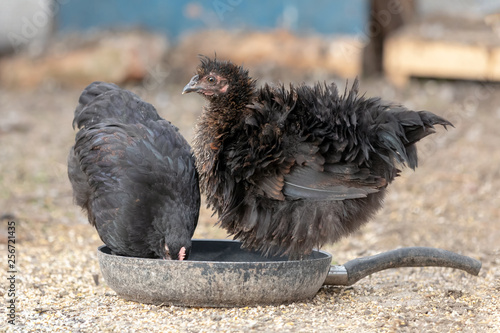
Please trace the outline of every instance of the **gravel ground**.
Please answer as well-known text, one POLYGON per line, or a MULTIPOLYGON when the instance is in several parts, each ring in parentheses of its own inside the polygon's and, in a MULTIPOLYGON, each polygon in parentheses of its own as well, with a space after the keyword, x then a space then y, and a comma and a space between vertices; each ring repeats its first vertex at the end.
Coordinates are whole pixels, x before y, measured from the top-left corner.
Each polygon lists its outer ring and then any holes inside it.
MULTIPOLYGON (((414 172, 408 169, 392 186, 383 209, 374 220, 352 236, 324 249, 332 253, 338 263, 404 246, 433 246, 461 253, 482 260, 483 266, 478 278, 448 268, 409 268, 385 271, 368 277, 351 287, 323 287, 312 300, 288 305, 221 309, 156 306, 125 301, 107 286, 100 273, 95 249, 102 243, 81 211, 73 205, 70 185, 66 175, 66 154, 74 139, 74 132, 71 127, 72 115, 80 90, 63 90, 49 83, 33 92, 0 90, 0 215, 3 219, 0 234, 0 252, 3 259, 0 292, 7 306, 10 299, 7 282, 7 221, 15 221, 17 271, 15 275, 16 311, 15 326, 8 324, 6 306, 0 308, 0 331, 39 332, 299 332, 457 332, 500 332, 500 235, 499 220, 500 158, 499 141, 500 101, 499 86, 467 82, 413 81, 406 90, 395 90, 383 80, 364 80, 361 89, 417 109, 428 109, 450 119, 457 128, 440 131, 420 144, 420 167, 414 172)), ((180 96, 181 84, 156 87, 151 90, 140 89, 144 98, 156 105, 161 115, 176 124, 189 140, 193 137, 192 125, 198 116, 203 102, 196 96, 180 96)), ((226 238, 225 232, 214 226, 215 219, 204 208, 195 238, 226 238)), ((188 74, 181 82, 190 79, 188 74)))

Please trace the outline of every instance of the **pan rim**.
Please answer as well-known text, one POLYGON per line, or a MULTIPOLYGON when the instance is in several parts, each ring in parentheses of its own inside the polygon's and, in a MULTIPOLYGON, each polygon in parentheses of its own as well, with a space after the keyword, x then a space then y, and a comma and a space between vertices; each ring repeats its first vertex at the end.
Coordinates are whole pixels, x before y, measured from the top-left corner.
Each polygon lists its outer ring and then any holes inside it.
MULTIPOLYGON (((260 264, 272 265, 273 264, 285 264, 283 263, 296 264, 302 262, 324 261, 327 257, 331 262, 333 258, 331 253, 318 249, 313 249, 313 253, 321 254, 321 256, 316 258, 310 258, 299 260, 279 260, 257 261, 221 261, 199 260, 163 260, 158 258, 154 258, 132 257, 112 254, 103 251, 104 248, 110 249, 106 244, 104 244, 98 247, 98 253, 101 255, 107 256, 111 258, 120 258, 118 259, 145 263, 158 263, 160 262, 165 265, 183 265, 203 263, 204 264, 226 264, 237 265, 260 264)), ((217 242, 238 243, 242 243, 236 240, 224 239, 192 239, 193 242, 217 242)))

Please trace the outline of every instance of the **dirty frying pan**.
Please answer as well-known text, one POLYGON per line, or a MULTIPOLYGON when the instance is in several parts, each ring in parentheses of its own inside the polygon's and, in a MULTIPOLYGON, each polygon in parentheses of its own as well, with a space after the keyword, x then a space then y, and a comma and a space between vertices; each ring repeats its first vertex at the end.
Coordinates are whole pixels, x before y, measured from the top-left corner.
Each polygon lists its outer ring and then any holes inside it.
POLYGON ((290 260, 282 256, 264 257, 259 252, 242 249, 239 241, 223 240, 193 240, 190 258, 185 261, 176 261, 128 257, 111 254, 109 247, 104 246, 98 247, 98 258, 103 276, 107 284, 122 298, 143 303, 201 307, 229 307, 283 304, 312 298, 323 285, 351 285, 368 275, 389 268, 434 266, 449 267, 463 270, 473 275, 478 275, 482 263, 474 259, 441 249, 421 247, 403 248, 368 257, 355 259, 339 266, 331 266, 332 255, 323 251, 314 251, 307 257, 302 260, 290 260))

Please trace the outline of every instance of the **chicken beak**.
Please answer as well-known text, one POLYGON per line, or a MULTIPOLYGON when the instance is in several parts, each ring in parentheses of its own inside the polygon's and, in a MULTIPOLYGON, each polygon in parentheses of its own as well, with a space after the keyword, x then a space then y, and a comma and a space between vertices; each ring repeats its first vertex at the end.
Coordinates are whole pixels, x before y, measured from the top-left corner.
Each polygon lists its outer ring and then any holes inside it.
POLYGON ((167 260, 171 260, 169 249, 166 243, 165 245, 165 255, 164 259, 167 260))
POLYGON ((195 92, 201 89, 199 88, 201 87, 197 86, 199 78, 199 75, 196 75, 192 77, 190 81, 183 89, 182 94, 190 93, 191 92, 195 92))

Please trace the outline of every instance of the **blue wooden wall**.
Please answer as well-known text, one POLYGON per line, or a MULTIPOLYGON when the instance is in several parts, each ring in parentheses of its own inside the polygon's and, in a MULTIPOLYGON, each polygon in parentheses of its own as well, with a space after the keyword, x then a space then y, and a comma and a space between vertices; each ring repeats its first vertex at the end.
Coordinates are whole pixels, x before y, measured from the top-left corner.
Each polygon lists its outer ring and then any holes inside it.
POLYGON ((252 1, 248 0, 171 1, 165 0, 55 0, 59 5, 56 24, 59 31, 70 31, 87 30, 95 28, 140 27, 159 32, 165 33, 171 38, 176 39, 184 33, 188 31, 212 28, 237 29, 266 29, 283 27, 299 33, 317 32, 323 34, 357 34, 365 30, 369 14, 369 0, 315 0, 305 1, 293 0, 289 1, 283 0, 252 1))

